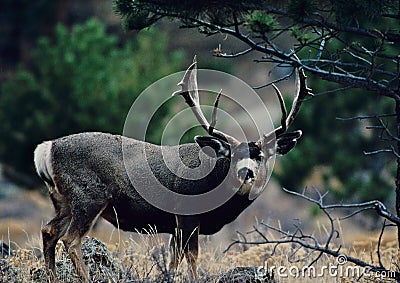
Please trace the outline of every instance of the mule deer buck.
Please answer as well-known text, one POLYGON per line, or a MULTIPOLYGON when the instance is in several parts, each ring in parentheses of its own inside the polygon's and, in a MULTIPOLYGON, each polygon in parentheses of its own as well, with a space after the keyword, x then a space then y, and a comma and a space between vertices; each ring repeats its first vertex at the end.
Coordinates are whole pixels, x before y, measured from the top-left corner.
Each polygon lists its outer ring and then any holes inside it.
MULTIPOLYGON (((208 132, 209 136, 195 136, 195 143, 164 147, 129 138, 105 133, 83 133, 67 136, 39 144, 34 153, 34 160, 37 172, 48 188, 57 215, 42 229, 42 233, 45 264, 49 280, 55 281, 55 248, 57 241, 61 238, 81 280, 87 282, 91 281, 87 269, 82 259, 81 248, 82 238, 87 234, 95 220, 100 216, 109 221, 115 226, 128 231, 143 231, 151 225, 156 227, 158 233, 168 233, 172 235, 170 242, 171 260, 170 269, 176 268, 185 255, 192 276, 196 277, 196 261, 198 254, 198 234, 210 235, 217 232, 226 224, 231 222, 252 203, 248 193, 255 188, 263 188, 266 184, 267 161, 274 153, 284 155, 293 148, 301 135, 301 131, 286 133, 287 129, 298 113, 302 102, 309 93, 303 71, 298 71, 295 97, 291 109, 288 115, 281 93, 274 85, 282 111, 281 125, 255 142, 240 142, 235 138, 214 128, 217 111, 213 111, 212 123, 208 122, 199 106, 196 76, 197 69, 195 61, 186 71, 180 85, 183 89, 173 94, 183 96, 203 128, 208 132), (213 190, 225 179, 224 185, 226 190, 237 190, 230 199, 214 210, 194 215, 181 215, 161 210, 143 199, 128 177, 128 170, 138 171, 139 182, 134 182, 146 186, 146 175, 142 176, 142 165, 136 158, 144 154, 145 149, 146 159, 154 174, 164 186, 173 192, 196 195, 213 190), (182 170, 199 167, 200 163, 199 155, 204 152, 202 161, 209 170, 208 175, 198 180, 190 180, 176 177, 165 164, 162 153, 178 150, 178 156, 171 154, 169 162, 182 170), (122 148, 123 142, 128 152, 128 156, 134 168, 125 166, 122 148)), ((145 187, 149 192, 153 192, 153 187, 145 187)), ((214 110, 219 100, 218 95, 214 110)))

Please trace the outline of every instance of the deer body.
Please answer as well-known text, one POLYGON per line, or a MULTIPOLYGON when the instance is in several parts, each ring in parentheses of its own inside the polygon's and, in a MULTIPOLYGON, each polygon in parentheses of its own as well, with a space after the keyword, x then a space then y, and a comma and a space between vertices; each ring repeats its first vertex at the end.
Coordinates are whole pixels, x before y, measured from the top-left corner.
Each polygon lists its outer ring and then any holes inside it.
MULTIPOLYGON (((214 166, 210 156, 201 161, 210 163, 211 173, 201 180, 187 180, 178 178, 164 165, 160 146, 120 136, 103 133, 81 133, 42 143, 36 149, 34 158, 37 171, 48 187, 57 215, 49 224, 43 227, 44 250, 47 266, 54 274, 54 246, 61 237, 76 266, 83 266, 79 255, 81 241, 97 218, 101 216, 115 226, 127 231, 147 232, 150 227, 155 227, 158 233, 168 233, 176 237, 175 232, 178 227, 181 231, 182 248, 188 259, 197 253, 197 237, 192 233, 213 234, 232 221, 252 202, 247 195, 236 194, 224 204, 216 209, 202 214, 187 216, 175 215, 152 206, 138 193, 131 183, 126 170, 133 170, 144 180, 136 180, 145 185, 148 172, 140 172, 141 168, 140 163, 134 168, 125 168, 122 151, 122 139, 129 150, 127 156, 134 158, 141 154, 140 148, 146 147, 146 158, 155 176, 170 190, 183 194, 200 194, 214 189, 229 174, 230 160, 226 158, 219 158, 214 166)), ((199 155, 201 148, 198 144, 193 143, 169 147, 178 149, 181 156, 175 156, 177 166, 197 167, 200 163, 199 155)), ((171 264, 174 268, 181 260, 181 250, 173 252, 171 264)), ((83 267, 80 275, 85 279, 86 272, 83 267)), ((195 270, 194 260, 188 260, 195 270)), ((172 245, 176 245, 177 239, 173 239, 172 245)), ((227 187, 228 191, 233 187, 227 187)))
MULTIPOLYGON (((146 145, 146 158, 150 165, 157 165, 153 172, 159 180, 163 174, 163 182, 166 187, 178 193, 196 195, 214 189, 228 174, 230 163, 229 159, 219 159, 210 174, 202 180, 179 180, 162 162, 161 146, 151 144, 120 136, 103 133, 81 133, 46 142, 38 147, 45 146, 50 152, 44 156, 50 159, 43 164, 50 164, 51 168, 45 167, 37 168, 40 175, 52 172, 43 178, 50 186, 54 197, 66 196, 68 201, 85 204, 90 201, 95 202, 101 210, 101 216, 110 222, 115 226, 128 231, 147 229, 151 226, 155 226, 160 233, 173 233, 176 226, 175 215, 156 208, 147 202, 135 189, 130 181, 125 168, 122 152, 122 139, 126 139, 131 147, 133 157, 141 152, 135 148, 146 145), (63 160, 66 162, 51 162, 55 160, 63 160)), ((213 234, 220 230, 224 225, 234 220, 251 202, 246 195, 236 195, 214 211, 190 217, 200 224, 200 234, 213 234)), ((177 156, 176 164, 181 166, 185 164, 193 168, 199 166, 199 155, 200 147, 195 143, 174 146, 180 149, 181 156, 177 156)), ((143 184, 148 176, 143 172, 143 184)), ((141 170, 140 165, 132 170, 141 170)), ((36 152, 42 152, 39 148, 36 152)), ((39 160, 38 156, 35 160, 39 160)))
MULTIPOLYGON (((196 262, 198 251, 198 234, 213 234, 232 221, 253 202, 254 197, 249 197, 250 192, 261 192, 267 181, 267 163, 269 158, 276 154, 285 154, 293 148, 301 135, 301 131, 286 133, 287 128, 295 118, 300 108, 301 103, 309 90, 306 86, 304 73, 299 72, 297 90, 291 110, 288 116, 280 91, 275 87, 282 110, 281 126, 269 133, 264 135, 257 142, 240 142, 233 137, 215 129, 216 111, 213 111, 212 121, 210 125, 200 109, 196 77, 196 61, 188 68, 180 84, 183 90, 173 94, 183 96, 200 123, 210 136, 203 137, 197 136, 194 143, 172 146, 160 146, 125 137, 103 133, 84 133, 72 135, 42 143, 35 149, 34 158, 36 170, 47 186, 57 215, 42 229, 43 245, 46 269, 51 281, 55 281, 55 248, 57 241, 61 239, 81 279, 86 282, 90 281, 81 253, 82 238, 87 234, 96 219, 100 216, 123 230, 145 232, 150 226, 156 228, 157 233, 168 233, 172 235, 170 243, 171 260, 170 267, 176 268, 184 256, 188 262, 192 276, 196 277, 196 262), (208 193, 217 188, 231 195, 226 201, 215 208, 192 214, 177 213, 160 209, 146 200, 139 192, 139 186, 141 191, 157 197, 159 186, 169 191, 185 195, 199 195, 208 193), (196 178, 187 178, 186 173, 201 167, 207 173, 196 178), (158 182, 151 182, 153 176, 158 182)), ((182 200, 173 198, 164 200, 172 207, 178 206, 182 200)), ((219 93, 215 105, 215 110, 220 97, 219 93)))

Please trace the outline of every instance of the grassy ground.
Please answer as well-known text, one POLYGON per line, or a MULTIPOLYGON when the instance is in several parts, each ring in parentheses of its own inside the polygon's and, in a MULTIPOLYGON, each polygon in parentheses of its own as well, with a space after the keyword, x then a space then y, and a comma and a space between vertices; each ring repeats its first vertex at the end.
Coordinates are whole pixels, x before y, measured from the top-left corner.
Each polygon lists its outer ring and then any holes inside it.
MULTIPOLYGON (((245 232, 250 228, 234 227, 217 236, 201 238, 198 272, 200 282, 264 282, 261 280, 255 281, 256 278, 265 278, 265 269, 274 274, 274 282, 355 282, 360 276, 360 282, 395 282, 390 278, 391 274, 376 274, 372 273, 359 276, 364 270, 346 262, 338 262, 336 258, 324 256, 309 269, 305 269, 316 254, 309 256, 308 252, 293 245, 282 245, 276 248, 272 245, 243 246, 238 244, 225 253, 223 251, 235 234, 234 230, 245 232)), ((100 222, 96 229, 90 233, 84 249, 84 258, 90 268, 93 281, 98 282, 190 282, 185 261, 174 274, 168 268, 168 250, 166 246, 168 242, 166 235, 140 235, 116 230, 108 223, 100 222)), ((28 193, 0 203, 0 240, 14 247, 13 256, 0 260, 0 282, 46 282, 40 234, 40 224, 48 221, 54 213, 47 196, 40 196, 36 193, 28 193)), ((337 247, 341 246, 341 252, 378 266, 377 245, 378 234, 357 229, 353 222, 340 227, 340 238, 335 243, 337 247)), ((386 268, 399 271, 399 255, 394 230, 386 232, 381 247, 381 261, 386 268)), ((58 282, 79 282, 72 265, 60 241, 57 247, 57 266, 58 282)), ((330 227, 320 219, 314 219, 309 221, 314 225, 318 235, 323 239, 325 227, 330 227)), ((243 214, 237 223, 253 225, 255 220, 243 214)), ((270 190, 267 196, 273 199, 283 199, 278 196, 270 197, 274 192, 270 190)), ((301 204, 296 203, 296 211, 306 211, 298 207, 301 204)), ((291 207, 290 203, 283 206, 286 211, 291 207)), ((294 217, 292 212, 288 216, 282 213, 283 217, 294 217)), ((273 207, 273 203, 268 203, 267 207, 273 207)), ((259 207, 257 211, 265 211, 259 207)), ((267 202, 268 198, 259 203, 267 202)))
MULTIPOLYGON (((345 258, 338 259, 328 256, 324 256, 310 268, 306 268, 311 258, 307 251, 299 249, 293 245, 282 245, 276 248, 272 245, 260 245, 248 247, 237 246, 225 253, 218 249, 208 247, 203 242, 198 262, 199 282, 264 282, 259 278, 265 278, 265 270, 269 270, 269 275, 274 274, 274 282, 356 282, 391 282, 396 282, 391 278, 393 274, 383 274, 369 273, 362 275, 365 270, 347 262, 345 258)), ((105 244, 93 238, 86 238, 83 250, 84 258, 90 269, 91 278, 96 282, 190 282, 185 261, 174 274, 168 268, 168 253, 165 243, 165 238, 157 235, 148 235, 135 238, 130 237, 124 240, 120 237, 117 242, 109 242, 105 244)), ((0 282, 45 282, 44 264, 39 244, 35 239, 31 244, 32 248, 14 250, 13 256, 0 260, 0 282)), ((376 238, 366 238, 355 241, 340 250, 344 253, 374 264, 378 263, 376 238)), ((60 241, 56 249, 58 282, 80 282, 75 274, 74 269, 60 241)), ((398 271, 399 253, 396 242, 391 239, 384 239, 381 248, 381 261, 386 267, 398 271)))
MULTIPOLYGON (((238 244, 225 253, 223 251, 235 236, 235 230, 243 232, 250 230, 255 218, 246 215, 255 215, 258 211, 260 215, 271 215, 271 211, 278 211, 281 219, 292 219, 294 215, 305 218, 308 207, 301 207, 301 203, 292 203, 276 193, 280 192, 271 188, 263 199, 253 205, 254 210, 245 212, 235 223, 240 224, 248 224, 248 228, 241 226, 234 226, 211 238, 202 237, 198 262, 199 282, 235 282, 231 278, 237 278, 236 282, 261 282, 263 280, 254 281, 258 271, 260 279, 264 273, 263 267, 274 273, 275 282, 355 282, 363 270, 357 269, 350 263, 339 264, 336 258, 324 256, 310 269, 302 271, 311 261, 311 256, 306 252, 293 245, 282 245, 275 249, 273 245, 261 245, 245 247, 238 244), (274 204, 276 199, 280 200, 279 205, 274 204), (295 214, 290 208, 295 209, 295 214)), ((168 270, 168 250, 166 246, 169 238, 164 235, 141 235, 119 231, 103 221, 88 235, 101 241, 90 240, 84 249, 85 259, 90 268, 93 281, 100 282, 190 282, 187 270, 185 261, 174 274, 168 270)), ((12 246, 15 250, 13 256, 5 259, 0 259, 0 282, 46 282, 40 234, 40 226, 50 220, 54 212, 47 195, 40 195, 34 192, 21 194, 0 202, 0 240, 12 246)), ((348 223, 344 222, 339 231, 341 238, 336 240, 336 247, 342 246, 341 252, 361 259, 375 265, 379 265, 377 254, 377 240, 380 232, 373 233, 368 230, 362 230, 353 222, 348 223)), ((398 270, 400 254, 396 244, 394 230, 386 232, 381 245, 381 260, 386 268, 398 270)), ((57 260, 58 282, 78 282, 74 269, 60 242, 57 248, 57 260)), ((328 224, 323 218, 312 218, 304 223, 312 227, 322 240, 328 224)), ((380 274, 366 274, 357 282, 395 282, 388 276, 380 276, 380 274)), ((268 236, 278 238, 277 234, 268 236)))

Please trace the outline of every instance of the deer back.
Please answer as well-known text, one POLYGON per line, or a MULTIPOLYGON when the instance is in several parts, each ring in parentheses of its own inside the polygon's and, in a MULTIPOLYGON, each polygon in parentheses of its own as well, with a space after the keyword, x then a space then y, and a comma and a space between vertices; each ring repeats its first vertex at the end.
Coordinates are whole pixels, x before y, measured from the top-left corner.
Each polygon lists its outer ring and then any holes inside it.
MULTIPOLYGON (((56 184, 62 184, 60 193, 68 194, 67 190, 77 188, 81 189, 91 188, 86 193, 103 195, 108 198, 117 196, 121 194, 139 198, 137 191, 132 183, 147 187, 155 183, 149 183, 149 179, 154 176, 161 186, 178 193, 193 195, 207 192, 215 188, 228 174, 230 162, 226 159, 214 159, 204 154, 201 161, 199 157, 200 147, 194 143, 175 146, 160 146, 120 136, 103 133, 81 133, 60 138, 52 141, 51 154, 53 162, 51 162, 56 184), (202 163, 202 169, 210 173, 199 179, 194 175, 190 179, 185 178, 189 169, 195 170, 194 174, 198 174, 196 170, 202 163), (133 183, 130 178, 135 178, 133 183), (148 164, 143 164, 143 160, 148 164)), ((153 186, 147 189, 156 191, 153 186)))

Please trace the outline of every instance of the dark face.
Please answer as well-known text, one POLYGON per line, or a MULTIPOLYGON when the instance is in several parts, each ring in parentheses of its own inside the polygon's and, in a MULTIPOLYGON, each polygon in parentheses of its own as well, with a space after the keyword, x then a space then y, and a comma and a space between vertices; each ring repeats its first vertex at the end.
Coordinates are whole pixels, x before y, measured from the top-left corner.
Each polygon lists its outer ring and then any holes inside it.
POLYGON ((264 154, 256 143, 252 142, 242 143, 232 150, 232 163, 234 166, 234 177, 238 179, 241 185, 239 189, 239 194, 244 194, 249 193, 255 183, 259 183, 260 179, 265 178, 266 172, 262 172, 265 170, 265 158, 264 154))
POLYGON ((238 189, 238 193, 243 195, 251 192, 258 196, 265 186, 267 180, 268 170, 267 161, 276 154, 283 155, 287 153, 296 145, 297 141, 302 135, 301 131, 280 134, 275 140, 271 140, 271 143, 265 144, 261 146, 262 142, 243 142, 237 145, 232 145, 220 139, 213 137, 196 136, 195 141, 205 152, 209 151, 211 157, 222 158, 229 158, 231 162, 234 183, 239 185, 234 190, 238 189))
POLYGON ((209 155, 218 158, 227 158, 231 160, 231 177, 233 180, 233 184, 236 184, 234 190, 237 190, 237 193, 243 195, 248 194, 253 190, 254 194, 257 195, 261 192, 265 185, 267 180, 267 164, 266 164, 270 154, 265 155, 260 146, 259 143, 253 142, 243 142, 237 145, 231 145, 224 141, 213 137, 206 137, 196 136, 195 140, 203 149, 203 151, 207 154, 208 149, 212 154, 209 155))

